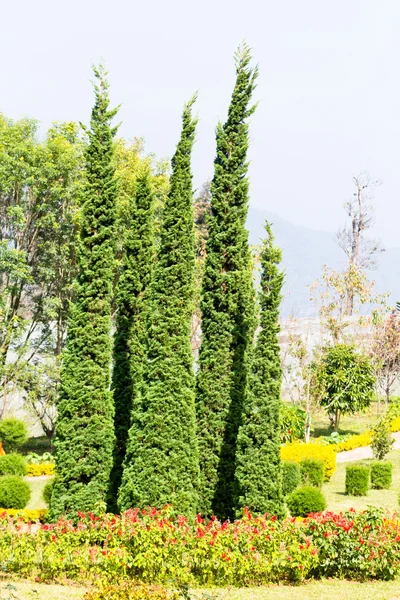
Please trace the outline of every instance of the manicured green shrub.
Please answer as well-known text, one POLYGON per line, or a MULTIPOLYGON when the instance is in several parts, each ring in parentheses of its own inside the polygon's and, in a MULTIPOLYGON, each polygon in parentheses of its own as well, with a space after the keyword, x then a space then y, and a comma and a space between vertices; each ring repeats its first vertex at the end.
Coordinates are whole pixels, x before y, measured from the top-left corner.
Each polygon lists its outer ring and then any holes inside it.
POLYGON ((0 440, 6 452, 12 452, 16 450, 28 440, 28 433, 27 428, 24 422, 15 418, 9 418, 1 421, 0 424, 0 440))
POLYGON ((47 482, 43 489, 42 494, 43 499, 48 506, 50 505, 51 497, 53 489, 53 481, 47 482))
POLYGON ((27 467, 26 462, 23 456, 15 453, 0 456, 0 476, 9 475, 25 476, 27 473, 27 467))
POLYGON ((371 448, 373 452, 374 458, 379 461, 382 461, 385 457, 391 450, 394 443, 394 438, 392 437, 390 420, 386 417, 381 418, 372 431, 371 448))
POLYGON ((392 462, 377 462, 373 464, 372 463, 370 475, 371 481, 371 488, 376 489, 389 489, 392 483, 392 462))
POLYGON ((287 505, 292 516, 304 517, 311 513, 317 513, 326 509, 326 501, 324 496, 318 488, 311 486, 305 486, 295 489, 286 499, 287 505))
POLYGON ((0 478, 0 507, 3 508, 21 509, 25 508, 29 501, 30 500, 31 492, 30 488, 27 482, 20 477, 13 475, 9 475, 0 478))
POLYGON ((311 486, 321 488, 324 478, 324 463, 318 459, 306 458, 301 461, 300 465, 300 469, 302 481, 303 485, 307 486, 311 486))
POLYGON ((367 495, 369 487, 370 477, 370 469, 365 465, 347 465, 346 468, 345 493, 348 495, 357 496, 363 496, 367 495))
POLYGON ((301 479, 300 467, 297 462, 291 461, 282 461, 282 487, 283 495, 286 496, 292 492, 297 488, 300 483, 301 479))

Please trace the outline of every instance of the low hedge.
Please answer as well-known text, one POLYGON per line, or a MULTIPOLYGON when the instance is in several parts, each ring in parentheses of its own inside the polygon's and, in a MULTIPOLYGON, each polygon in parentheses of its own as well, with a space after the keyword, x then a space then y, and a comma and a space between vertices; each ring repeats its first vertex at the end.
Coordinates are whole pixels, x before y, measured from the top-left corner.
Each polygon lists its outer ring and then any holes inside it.
POLYGON ((27 473, 27 467, 26 462, 23 456, 19 454, 15 453, 12 453, 4 455, 0 455, 0 476, 8 475, 12 475, 25 476, 27 473))
POLYGON ((0 477, 0 505, 7 509, 24 509, 30 500, 31 490, 27 482, 20 477, 13 475, 9 475, 0 477))
POLYGON ((292 492, 297 488, 300 483, 301 479, 300 469, 299 464, 293 461, 282 461, 282 487, 283 495, 286 496, 292 492))
POLYGON ((392 482, 392 474, 393 468, 391 462, 376 462, 371 465, 370 477, 371 483, 371 488, 376 489, 390 489, 392 482))
POLYGON ((24 523, 33 522, 39 522, 43 523, 45 522, 48 511, 47 509, 10 509, 0 508, 0 520, 10 516, 12 521, 16 517, 18 521, 26 522, 24 523))
POLYGON ((362 512, 349 511, 338 514, 326 512, 303 519, 289 518, 279 521, 274 517, 252 516, 247 509, 242 520, 221 522, 214 518, 207 522, 198 517, 191 523, 184 517, 175 515, 171 506, 163 510, 129 511, 121 515, 81 515, 75 525, 70 521, 61 520, 54 524, 46 524, 35 528, 21 527, 20 518, 0 515, 0 565, 6 565, 8 577, 17 576, 44 581, 69 580, 87 584, 100 578, 117 584, 121 579, 130 579, 136 584, 140 581, 154 585, 165 585, 170 588, 186 586, 238 586, 263 585, 273 582, 296 582, 309 578, 339 577, 357 580, 382 579, 393 579, 400 575, 400 523, 390 515, 374 507, 362 512))
POLYGON ((324 480, 329 481, 336 469, 336 453, 333 448, 333 445, 325 445, 317 441, 312 443, 296 442, 288 444, 281 447, 281 459, 287 461, 293 461, 299 463, 303 460, 308 458, 321 460, 324 464, 324 480))
POLYGON ((368 466, 364 465, 347 465, 346 468, 345 491, 346 495, 357 496, 366 496, 368 492, 370 480, 370 470, 368 466))
POLYGON ((121 583, 113 584, 103 584, 96 588, 87 592, 82 600, 179 600, 183 597, 179 592, 170 590, 163 587, 129 581, 122 581, 121 583))
POLYGON ((32 477, 39 476, 53 476, 55 473, 55 467, 54 463, 41 463, 37 464, 27 464, 27 475, 32 477))
POLYGON ((300 466, 301 476, 303 485, 307 486, 311 486, 321 488, 324 478, 324 464, 321 460, 310 458, 306 458, 301 461, 300 466))
POLYGON ((326 508, 326 501, 324 496, 318 488, 311 486, 306 486, 295 489, 287 498, 286 502, 290 512, 293 517, 305 517, 312 513, 316 513, 324 511, 326 508))

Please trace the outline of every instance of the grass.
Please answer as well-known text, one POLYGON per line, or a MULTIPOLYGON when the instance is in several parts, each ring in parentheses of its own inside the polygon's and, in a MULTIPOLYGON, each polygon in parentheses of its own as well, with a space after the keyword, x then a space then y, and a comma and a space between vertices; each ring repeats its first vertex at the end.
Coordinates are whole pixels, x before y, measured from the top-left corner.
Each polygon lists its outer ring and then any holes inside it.
MULTIPOLYGON (((362 583, 334 580, 308 582, 298 586, 278 585, 255 588, 199 590, 191 590, 190 595, 191 600, 309 600, 331 600, 335 597, 345 600, 400 600, 400 582, 372 582, 362 583)), ((80 587, 42 584, 22 582, 0 582, 0 600, 74 600, 83 599, 86 590, 80 587)))
MULTIPOLYGON (((341 417, 339 431, 340 434, 358 434, 372 428, 378 419, 377 412, 377 404, 373 402, 367 412, 354 415, 345 415, 341 417)), ((313 437, 329 436, 332 432, 327 414, 325 410, 319 409, 313 414, 313 437)))
MULTIPOLYGON (((366 464, 373 462, 373 459, 365 459, 361 461, 337 464, 337 470, 328 483, 324 484, 322 490, 326 497, 327 501, 328 510, 339 512, 348 509, 352 507, 358 510, 364 509, 369 505, 380 507, 394 511, 399 511, 398 497, 400 490, 400 450, 395 450, 388 455, 388 459, 393 463, 393 481, 390 490, 369 490, 368 495, 364 497, 358 497, 346 496, 344 492, 345 488, 345 479, 346 465, 365 463, 366 464)), ((400 600, 400 586, 399 588, 399 600, 400 600)))
POLYGON ((35 510, 39 509, 43 509, 48 508, 42 497, 43 488, 47 482, 52 479, 48 477, 27 477, 26 480, 29 484, 31 489, 31 498, 26 508, 35 510))

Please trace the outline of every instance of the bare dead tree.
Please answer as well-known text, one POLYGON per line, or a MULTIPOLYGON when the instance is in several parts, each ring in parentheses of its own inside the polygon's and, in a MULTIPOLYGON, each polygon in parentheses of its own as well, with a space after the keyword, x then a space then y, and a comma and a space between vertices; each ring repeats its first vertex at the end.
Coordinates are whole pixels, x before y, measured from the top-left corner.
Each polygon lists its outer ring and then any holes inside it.
MULTIPOLYGON (((351 200, 344 205, 349 221, 337 234, 337 243, 347 256, 348 261, 347 270, 353 273, 376 269, 377 265, 377 254, 384 250, 380 241, 365 235, 374 223, 374 209, 372 203, 375 190, 382 183, 378 180, 372 180, 367 171, 353 177, 353 182, 356 189, 351 200)), ((354 289, 350 288, 346 292, 346 303, 345 312, 346 316, 352 316, 354 308, 354 289)))

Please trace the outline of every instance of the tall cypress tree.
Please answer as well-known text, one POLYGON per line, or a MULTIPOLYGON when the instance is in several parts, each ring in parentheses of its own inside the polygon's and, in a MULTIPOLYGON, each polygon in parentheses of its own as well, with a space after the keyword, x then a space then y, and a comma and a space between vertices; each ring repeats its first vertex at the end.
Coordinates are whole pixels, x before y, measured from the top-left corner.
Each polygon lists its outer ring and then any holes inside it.
POLYGON ((109 109, 108 85, 104 68, 94 68, 95 79, 95 102, 88 131, 89 142, 85 152, 86 164, 86 178, 83 200, 79 255, 79 267, 77 299, 73 307, 68 332, 66 350, 63 357, 55 441, 56 454, 55 458, 56 472, 50 512, 52 518, 92 509, 98 503, 104 503, 108 487, 114 442, 113 403, 110 387, 110 372, 112 348, 111 321, 112 286, 114 274, 114 232, 117 192, 117 186, 112 162, 113 154, 113 137, 117 129, 111 127, 111 122, 118 109, 109 109))
POLYGON ((194 231, 192 197, 191 153, 194 141, 197 120, 192 117, 193 99, 184 107, 181 137, 172 161, 172 173, 170 181, 170 189, 164 208, 160 236, 160 246, 150 296, 147 363, 144 376, 142 406, 133 416, 119 496, 119 506, 123 510, 133 506, 160 506, 171 502, 181 512, 193 516, 197 503, 198 457, 196 432, 194 378, 193 363, 190 344, 190 328, 193 305, 194 247, 194 231))
POLYGON ((237 492, 236 508, 238 517, 245 506, 257 513, 267 513, 284 516, 284 509, 280 452, 280 404, 281 382, 280 348, 278 343, 279 321, 279 310, 283 280, 283 274, 279 269, 281 258, 281 250, 274 246, 274 239, 270 225, 266 223, 267 236, 261 256, 261 265, 262 269, 260 299, 260 329, 252 359, 252 366, 245 401, 243 421, 238 433, 236 474, 237 492))
POLYGON ((140 405, 140 394, 146 351, 146 320, 148 304, 148 292, 153 270, 154 260, 154 198, 151 182, 151 177, 148 167, 142 167, 142 171, 137 178, 135 195, 129 198, 126 214, 123 214, 124 246, 121 272, 116 293, 118 309, 114 342, 114 367, 112 381, 115 409, 114 419, 116 442, 114 450, 114 462, 110 481, 109 510, 117 511, 117 497, 122 475, 122 466, 125 455, 132 410, 136 413, 138 402, 140 405))
POLYGON ((218 125, 216 134, 217 150, 211 187, 211 216, 208 221, 209 237, 206 248, 207 252, 201 304, 203 337, 199 357, 199 371, 197 381, 197 412, 200 461, 200 511, 205 514, 213 513, 222 518, 232 516, 237 431, 239 427, 247 378, 249 350, 252 346, 254 333, 254 296, 251 258, 248 246, 248 233, 245 226, 248 209, 248 198, 249 186, 247 175, 248 165, 246 157, 249 143, 248 118, 253 112, 255 107, 249 107, 257 75, 257 69, 250 68, 251 56, 248 46, 243 45, 236 54, 236 80, 226 123, 218 125))

